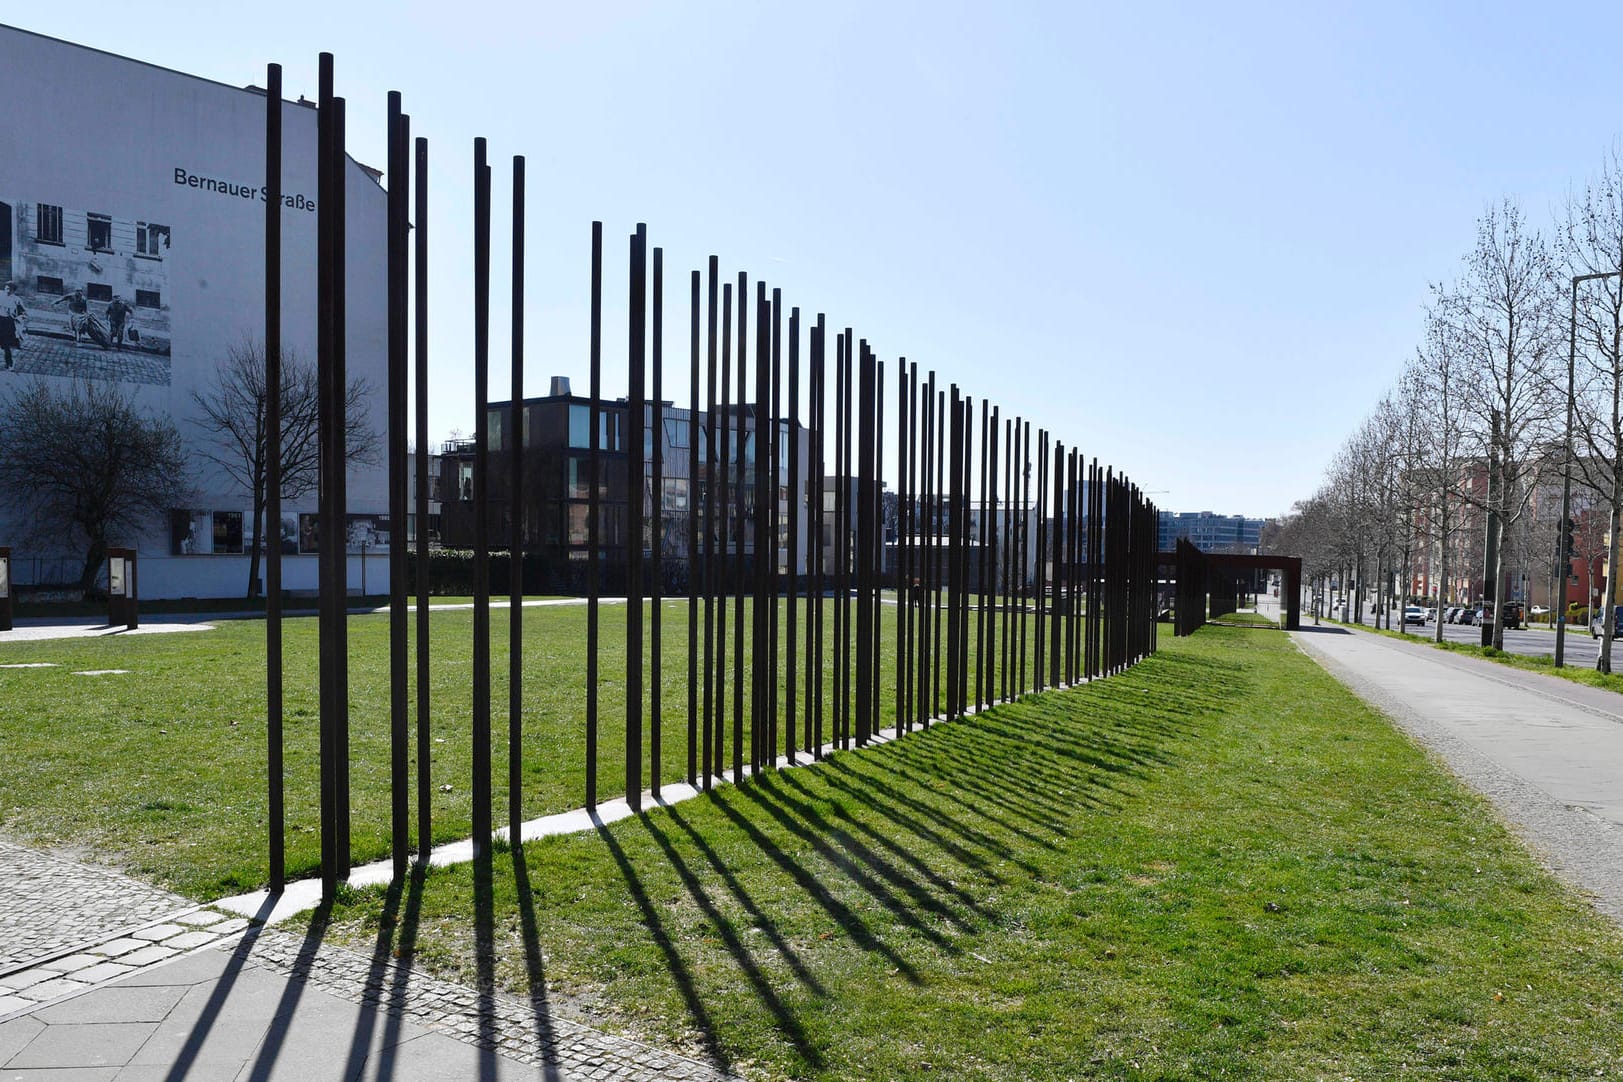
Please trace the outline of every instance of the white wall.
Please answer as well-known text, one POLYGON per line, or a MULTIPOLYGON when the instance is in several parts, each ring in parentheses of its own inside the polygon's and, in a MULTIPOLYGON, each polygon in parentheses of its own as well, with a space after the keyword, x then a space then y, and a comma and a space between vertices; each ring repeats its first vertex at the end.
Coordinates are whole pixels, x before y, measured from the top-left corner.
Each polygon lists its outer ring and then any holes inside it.
MULTIPOLYGON (((73 212, 93 211, 170 226, 170 246, 163 254, 171 348, 167 383, 119 381, 142 405, 172 418, 194 450, 206 437, 195 427, 192 395, 212 386, 215 367, 233 344, 263 337, 264 207, 256 193, 264 178, 264 96, 0 25, 0 96, 6 119, 0 126, 0 201, 12 203, 15 232, 20 208, 47 202, 73 212), (175 180, 205 177, 250 187, 254 196, 244 199, 175 180)), ((347 362, 349 375, 368 382, 371 426, 383 437, 386 393, 385 192, 353 161, 347 170, 347 362)), ((283 209, 283 345, 314 363, 316 326, 316 214, 296 207, 283 209)), ((237 560, 215 556, 170 559, 169 523, 162 520, 137 537, 114 541, 134 544, 143 555, 142 592, 148 597, 239 593, 247 572, 229 576, 217 569, 237 560)), ((316 110, 284 104, 284 191, 311 203, 316 197, 316 110)), ((192 508, 251 512, 249 495, 194 455, 198 491, 192 508)), ((386 513, 386 472, 379 466, 350 471, 349 512, 386 513)), ((61 366, 27 375, 30 356, 21 354, 23 376, 0 372, 0 379, 71 380, 61 366)), ((17 526, 0 518, 0 544, 11 543, 21 556, 39 548, 24 545, 17 526)), ((283 508, 286 514, 315 510, 313 497, 283 508)), ((57 545, 41 555, 82 555, 57 545)), ((31 363, 50 367, 41 349, 31 363)))

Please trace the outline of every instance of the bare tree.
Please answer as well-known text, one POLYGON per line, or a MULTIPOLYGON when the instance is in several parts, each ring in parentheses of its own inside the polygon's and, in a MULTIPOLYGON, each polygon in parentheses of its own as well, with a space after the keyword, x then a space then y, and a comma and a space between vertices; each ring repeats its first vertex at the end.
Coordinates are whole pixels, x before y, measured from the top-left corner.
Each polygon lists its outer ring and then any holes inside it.
MULTIPOLYGON (((1472 497, 1488 514, 1487 578, 1500 602, 1504 534, 1528 509, 1542 470, 1554 464, 1548 451, 1563 402, 1554 394, 1551 368, 1565 343, 1556 300, 1556 264, 1542 236, 1526 227, 1520 210, 1510 199, 1488 209, 1478 221, 1476 245, 1466 260, 1460 289, 1449 296, 1441 311, 1462 346, 1469 369, 1461 388, 1477 424, 1474 443, 1487 471, 1487 492, 1472 497)), ((1503 648, 1503 604, 1495 604, 1491 642, 1503 648)))
MULTIPOLYGON (((1574 434, 1576 445, 1571 466, 1579 481, 1598 495, 1607 508, 1611 541, 1607 567, 1615 570, 1623 549, 1619 536, 1620 511, 1623 507, 1623 471, 1618 467, 1623 454, 1623 291, 1623 165, 1615 148, 1607 157, 1598 176, 1568 202, 1562 228, 1562 249, 1571 276, 1589 281, 1571 281, 1572 343, 1581 368, 1576 375, 1574 434)), ((1596 667, 1610 673, 1614 621, 1605 618, 1603 639, 1596 667)), ((1609 614, 1614 590, 1609 584, 1602 611, 1609 614)))
POLYGON ((97 575, 110 543, 136 533, 143 525, 183 503, 190 492, 189 469, 182 440, 173 422, 137 408, 134 398, 111 383, 86 382, 59 389, 42 379, 13 390, 0 403, 0 502, 22 517, 32 519, 38 532, 87 546, 79 585, 88 597, 94 589, 97 575))
MULTIPOLYGON (((260 592, 260 556, 266 537, 280 538, 280 524, 264 524, 267 501, 267 381, 263 343, 247 340, 229 349, 211 389, 192 393, 201 428, 211 436, 211 443, 200 452, 251 495, 254 538, 246 594, 250 599, 260 592)), ((288 500, 300 498, 317 488, 319 477, 319 386, 316 369, 293 353, 284 353, 281 366, 281 498, 288 500)), ((345 389, 344 404, 346 462, 351 464, 376 462, 379 451, 379 435, 365 422, 365 403, 369 390, 364 380, 354 378, 345 389)))
MULTIPOLYGON (((1419 518, 1422 536, 1437 545, 1438 563, 1436 574, 1439 612, 1453 598, 1446 596, 1452 583, 1451 553, 1462 525, 1460 484, 1462 465, 1461 450, 1465 420, 1460 383, 1461 364, 1459 346, 1446 319, 1436 309, 1427 316, 1425 340, 1412 366, 1417 384, 1416 391, 1431 422, 1422 428, 1425 438, 1419 450, 1420 463, 1417 467, 1424 494, 1418 498, 1425 511, 1419 518)), ((1437 642, 1443 641, 1443 621, 1440 614, 1432 635, 1437 642)))

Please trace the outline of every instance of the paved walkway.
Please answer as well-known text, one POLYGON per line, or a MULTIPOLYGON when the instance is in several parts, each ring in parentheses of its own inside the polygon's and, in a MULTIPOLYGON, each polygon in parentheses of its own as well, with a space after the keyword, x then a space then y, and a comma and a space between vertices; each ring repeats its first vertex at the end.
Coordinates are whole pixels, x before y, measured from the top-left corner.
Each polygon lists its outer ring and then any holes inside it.
POLYGON ((1598 908, 1623 923, 1623 695, 1387 637, 1327 625, 1294 633, 1295 641, 1360 696, 1386 714, 1444 760, 1452 771, 1487 796, 1557 874, 1592 895, 1598 908))
POLYGON ((426 975, 389 957, 371 957, 242 918, 66 858, 0 841, 0 1082, 208 1080, 356 1080, 525 1079, 708 1082, 725 1077, 709 1065, 609 1034, 549 1011, 546 1003, 479 991, 426 975))

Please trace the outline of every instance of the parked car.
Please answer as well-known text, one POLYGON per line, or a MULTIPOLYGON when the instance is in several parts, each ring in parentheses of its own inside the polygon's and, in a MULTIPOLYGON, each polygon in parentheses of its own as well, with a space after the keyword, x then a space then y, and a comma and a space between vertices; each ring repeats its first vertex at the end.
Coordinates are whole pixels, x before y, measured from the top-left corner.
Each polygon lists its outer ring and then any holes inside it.
POLYGON ((1418 606, 1408 606, 1404 609, 1403 618, 1404 625, 1413 624, 1424 624, 1426 621, 1426 611, 1418 606))
MULTIPOLYGON (((1614 638, 1623 637, 1623 605, 1614 606, 1614 638)), ((1598 638, 1603 635, 1603 613, 1597 612, 1591 620, 1590 629, 1591 635, 1598 638)))
POLYGON ((1469 607, 1462 608, 1456 621, 1459 625, 1475 625, 1477 617, 1477 610, 1469 607))
POLYGON ((1518 602, 1506 602, 1503 607, 1502 619, 1504 628, 1515 630, 1522 628, 1524 622, 1523 605, 1518 602))
POLYGON ((1459 606, 1448 606, 1443 612, 1442 622, 1451 624, 1457 621, 1459 610, 1459 606))
POLYGON ((1438 617, 1439 609, 1435 605, 1424 609, 1424 616, 1425 622, 1430 623, 1436 621, 1438 617))

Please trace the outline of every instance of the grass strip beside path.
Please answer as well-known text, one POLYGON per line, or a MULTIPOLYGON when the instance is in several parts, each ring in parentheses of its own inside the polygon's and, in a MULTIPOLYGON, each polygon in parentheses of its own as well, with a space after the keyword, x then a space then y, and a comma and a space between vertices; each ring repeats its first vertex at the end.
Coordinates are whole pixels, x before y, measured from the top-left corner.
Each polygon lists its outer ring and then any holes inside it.
POLYGON ((1616 929, 1537 866, 1482 800, 1437 768, 1419 748, 1295 649, 1288 636, 1209 626, 1120 676, 1072 691, 1039 696, 884 746, 729 789, 589 835, 551 839, 497 854, 485 888, 470 866, 433 871, 404 898, 353 890, 318 928, 331 938, 473 983, 485 972, 506 990, 534 998, 538 1014, 582 1012, 612 1027, 720 1060, 750 1077, 848 1079, 1576 1078, 1622 1070, 1623 942, 1616 929))
MULTIPOLYGON (((1491 646, 1445 640, 1440 643, 1429 637, 1429 631, 1423 636, 1412 633, 1336 620, 1327 620, 1338 625, 1411 642, 1419 642, 1434 648, 1484 659, 1509 667, 1536 672, 1604 690, 1623 693, 1623 671, 1604 674, 1587 665, 1566 664, 1558 669, 1553 663, 1553 641, 1551 654, 1530 655, 1501 650, 1491 646)), ((1623 651, 1616 655, 1619 664, 1623 666, 1623 651)))

